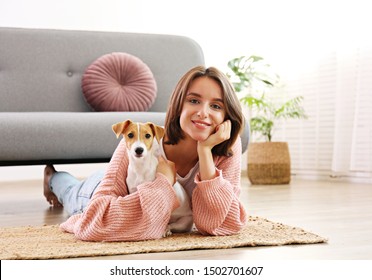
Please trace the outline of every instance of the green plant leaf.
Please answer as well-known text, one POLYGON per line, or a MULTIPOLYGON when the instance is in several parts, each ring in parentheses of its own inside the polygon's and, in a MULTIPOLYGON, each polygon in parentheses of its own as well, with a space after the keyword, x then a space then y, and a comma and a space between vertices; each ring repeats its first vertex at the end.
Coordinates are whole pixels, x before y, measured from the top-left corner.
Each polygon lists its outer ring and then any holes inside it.
POLYGON ((266 63, 262 57, 254 55, 234 58, 228 61, 228 66, 231 70, 233 75, 228 74, 231 80, 234 80, 233 84, 234 88, 237 93, 246 92, 245 96, 240 99, 241 103, 248 107, 251 113, 250 120, 250 128, 252 133, 257 134, 264 137, 265 141, 271 141, 273 128, 276 120, 283 119, 306 119, 307 117, 302 106, 303 96, 298 96, 279 104, 274 102, 277 98, 273 99, 271 95, 265 94, 279 84, 280 76, 272 70, 270 65, 266 63))

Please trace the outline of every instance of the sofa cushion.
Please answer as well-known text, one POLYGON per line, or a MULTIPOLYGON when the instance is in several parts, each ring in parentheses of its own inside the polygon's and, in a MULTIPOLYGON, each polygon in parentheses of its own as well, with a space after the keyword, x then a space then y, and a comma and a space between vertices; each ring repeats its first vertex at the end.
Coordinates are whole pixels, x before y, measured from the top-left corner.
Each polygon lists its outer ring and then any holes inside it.
POLYGON ((110 159, 121 138, 117 139, 112 129, 113 124, 130 119, 135 122, 143 122, 150 121, 158 125, 164 125, 165 117, 165 112, 50 112, 0 112, 0 133, 1 137, 0 146, 0 165, 12 165, 17 162, 25 164, 45 164, 49 162, 60 163, 89 162, 108 162, 110 159), (18 139, 16 145, 14 139, 18 139))
POLYGON ((142 60, 135 56, 127 53, 121 53, 117 52, 108 54, 102 56, 96 60, 88 67, 82 77, 82 89, 84 97, 88 104, 96 111, 147 111, 155 101, 157 90, 156 82, 150 69, 142 60))

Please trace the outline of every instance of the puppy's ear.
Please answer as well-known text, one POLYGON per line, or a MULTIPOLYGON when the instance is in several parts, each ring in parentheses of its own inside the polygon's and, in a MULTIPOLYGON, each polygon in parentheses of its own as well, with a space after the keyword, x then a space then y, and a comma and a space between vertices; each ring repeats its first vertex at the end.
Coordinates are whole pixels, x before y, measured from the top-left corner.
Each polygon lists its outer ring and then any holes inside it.
POLYGON ((157 141, 159 142, 162 137, 163 137, 165 133, 165 129, 163 127, 155 125, 156 124, 151 123, 147 123, 151 128, 155 137, 156 137, 157 141))
POLYGON ((117 137, 118 139, 120 135, 124 133, 124 132, 127 128, 132 122, 131 120, 126 120, 126 121, 114 124, 113 126, 112 124, 112 129, 115 133, 117 137))

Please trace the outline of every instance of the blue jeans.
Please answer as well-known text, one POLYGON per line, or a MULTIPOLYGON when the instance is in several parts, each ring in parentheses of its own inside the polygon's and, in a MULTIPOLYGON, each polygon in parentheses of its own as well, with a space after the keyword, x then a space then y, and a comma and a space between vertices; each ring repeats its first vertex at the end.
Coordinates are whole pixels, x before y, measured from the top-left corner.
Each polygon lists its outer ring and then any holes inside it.
POLYGON ((49 187, 52 192, 57 196, 58 200, 63 206, 69 215, 74 215, 83 212, 85 208, 88 204, 95 190, 101 181, 104 174, 104 170, 101 170, 94 173, 85 180, 79 180, 73 176, 69 173, 65 172, 58 172, 54 173, 50 179, 49 183, 49 187))

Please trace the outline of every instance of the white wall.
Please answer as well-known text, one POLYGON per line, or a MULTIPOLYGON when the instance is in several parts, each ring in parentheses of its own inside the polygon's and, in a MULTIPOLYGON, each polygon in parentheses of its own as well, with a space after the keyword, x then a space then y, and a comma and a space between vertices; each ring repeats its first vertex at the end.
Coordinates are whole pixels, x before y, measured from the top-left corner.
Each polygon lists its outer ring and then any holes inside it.
MULTIPOLYGON (((254 54, 263 56, 284 76, 311 62, 312 57, 339 44, 347 45, 367 40, 368 26, 371 26, 367 7, 368 1, 356 0, 340 1, 325 0, 321 1, 259 0, 187 0, 183 1, 173 0, 69 0, 60 1, 45 0, 0 0, 0 26, 42 28, 90 30, 159 33, 165 33, 189 36, 199 42, 205 54, 206 64, 216 66, 227 72, 226 61, 238 56, 254 54)), ((18 178, 39 178, 42 174, 42 167, 0 167, 0 181, 18 178)))
POLYGON ((371 20, 368 13, 368 0, 318 0, 312 1, 302 0, 227 0, 187 0, 183 1, 165 0, 66 0, 62 1, 44 0, 0 0, 0 26, 95 30, 158 33, 166 33, 190 36, 200 43, 205 53, 206 63, 222 68, 226 68, 226 62, 233 57, 252 53, 262 55, 274 64, 281 68, 288 68, 284 62, 289 62, 291 57, 305 49, 309 51, 309 57, 322 50, 326 50, 337 44, 350 44, 360 40, 366 40, 371 20))

